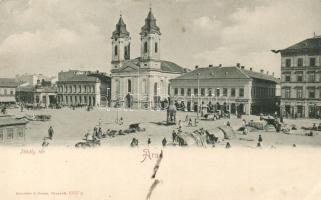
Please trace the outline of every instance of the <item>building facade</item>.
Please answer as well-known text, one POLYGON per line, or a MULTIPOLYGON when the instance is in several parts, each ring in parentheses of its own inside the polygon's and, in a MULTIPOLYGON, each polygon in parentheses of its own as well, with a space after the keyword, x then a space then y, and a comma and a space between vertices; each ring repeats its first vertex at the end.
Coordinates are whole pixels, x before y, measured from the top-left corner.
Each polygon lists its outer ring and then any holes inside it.
POLYGON ((276 91, 278 80, 271 75, 269 75, 262 70, 261 72, 254 72, 251 68, 247 70, 239 65, 231 67, 215 67, 211 65, 206 68, 197 68, 193 71, 187 73, 171 80, 171 95, 177 103, 184 106, 187 111, 196 111, 202 107, 211 107, 213 112, 219 110, 235 114, 247 114, 270 113, 277 111, 278 103, 277 104, 279 98, 276 95, 276 91))
POLYGON ((87 105, 94 106, 107 105, 110 98, 111 91, 109 90, 111 89, 110 82, 111 82, 110 77, 103 73, 85 71, 72 70, 65 72, 58 72, 57 92, 58 92, 57 96, 57 100, 59 104, 66 105, 87 105))
POLYGON ((29 85, 31 84, 25 85, 23 84, 18 87, 17 88, 16 93, 16 97, 17 101, 27 106, 40 107, 46 107, 55 106, 57 102, 57 89, 56 85, 52 85, 50 82, 37 80, 37 81, 36 85, 29 85))
POLYGON ((0 105, 3 104, 12 104, 16 103, 16 97, 15 99, 16 90, 18 83, 15 79, 11 78, 0 78, 0 105))
POLYGON ((315 37, 307 39, 285 49, 281 50, 281 84, 282 93, 281 102, 282 112, 284 116, 293 117, 300 117, 321 118, 321 37, 315 37))
POLYGON ((25 140, 26 135, 25 134, 26 130, 26 126, 28 122, 27 120, 22 119, 18 119, 10 117, 0 117, 0 143, 23 143, 25 140))
POLYGON ((156 24, 156 20, 151 10, 150 10, 140 33, 141 39, 140 57, 134 59, 130 59, 130 34, 126 29, 126 25, 121 16, 112 35, 112 62, 111 60, 112 67, 111 71, 112 83, 112 98, 113 106, 119 106, 139 108, 159 108, 162 101, 168 97, 169 93, 169 80, 178 76, 185 72, 186 70, 180 66, 172 62, 163 60, 160 59, 160 38, 161 34, 160 29, 156 24))
POLYGON ((20 75, 16 75, 16 80, 20 83, 24 83, 24 85, 28 85, 35 86, 37 85, 39 80, 42 82, 45 81, 50 81, 55 78, 53 77, 48 77, 44 75, 40 74, 24 74, 20 75))

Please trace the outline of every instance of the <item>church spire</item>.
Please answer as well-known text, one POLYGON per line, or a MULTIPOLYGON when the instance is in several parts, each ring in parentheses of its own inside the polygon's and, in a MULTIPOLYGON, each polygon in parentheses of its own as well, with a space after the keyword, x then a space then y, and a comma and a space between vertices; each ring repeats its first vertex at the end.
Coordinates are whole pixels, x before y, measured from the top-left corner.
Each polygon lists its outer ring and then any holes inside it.
POLYGON ((160 35, 161 35, 160 29, 157 25, 156 23, 156 19, 153 14, 152 11, 151 5, 149 11, 149 12, 145 20, 145 24, 141 29, 141 33, 139 34, 143 35, 156 33, 160 35))
POLYGON ((122 15, 120 12, 120 17, 118 23, 116 25, 116 29, 117 30, 113 31, 112 36, 112 38, 118 38, 129 37, 129 33, 126 28, 126 25, 123 20, 122 15))

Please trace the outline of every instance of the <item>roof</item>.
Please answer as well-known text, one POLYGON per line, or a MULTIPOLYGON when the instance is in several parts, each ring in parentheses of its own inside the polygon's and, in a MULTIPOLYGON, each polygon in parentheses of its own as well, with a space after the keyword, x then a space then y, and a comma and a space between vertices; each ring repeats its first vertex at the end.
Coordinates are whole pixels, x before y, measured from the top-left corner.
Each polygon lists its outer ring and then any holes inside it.
POLYGON ((85 71, 71 70, 70 71, 64 72, 59 72, 58 75, 58 81, 61 82, 97 82, 100 80, 97 77, 89 76, 89 73, 85 71))
POLYGON ((146 19, 145 20, 145 24, 141 29, 141 33, 139 34, 144 35, 149 34, 156 33, 160 35, 161 34, 160 29, 156 24, 156 19, 153 14, 151 8, 146 19))
POLYGON ((198 75, 200 79, 252 79, 250 78, 256 79, 278 82, 278 79, 272 76, 265 74, 249 70, 239 68, 235 66, 230 66, 232 67, 215 67, 199 68, 187 73, 173 79, 172 80, 196 80, 198 75))
POLYGON ((281 51, 281 53, 289 53, 306 52, 312 52, 321 53, 321 36, 317 36, 315 37, 306 39, 289 47, 279 51, 281 51))
POLYGON ((17 87, 19 84, 17 80, 13 78, 0 78, 0 87, 17 87))
POLYGON ((24 119, 18 119, 11 117, 0 117, 0 127, 12 126, 17 125, 24 125, 28 123, 28 121, 24 119))
MULTIPOLYGON (((160 70, 161 72, 172 73, 182 73, 186 72, 186 69, 180 66, 175 63, 168 61, 164 60, 160 60, 161 64, 161 68, 160 70)), ((122 67, 121 67, 117 69, 112 69, 112 72, 120 72, 124 70, 124 69, 129 70, 135 71, 139 69, 141 61, 140 62, 140 57, 133 59, 124 61, 122 64, 122 67)), ((154 69, 149 69, 152 70, 156 70, 154 69)))
POLYGON ((318 37, 309 38, 300 42, 289 47, 283 50, 287 50, 304 49, 321 49, 321 38, 320 36, 318 37))
POLYGON ((121 14, 118 22, 116 25, 116 29, 117 30, 113 31, 112 36, 112 38, 116 38, 129 37, 130 34, 129 33, 126 28, 126 24, 124 22, 122 18, 122 16, 121 14))

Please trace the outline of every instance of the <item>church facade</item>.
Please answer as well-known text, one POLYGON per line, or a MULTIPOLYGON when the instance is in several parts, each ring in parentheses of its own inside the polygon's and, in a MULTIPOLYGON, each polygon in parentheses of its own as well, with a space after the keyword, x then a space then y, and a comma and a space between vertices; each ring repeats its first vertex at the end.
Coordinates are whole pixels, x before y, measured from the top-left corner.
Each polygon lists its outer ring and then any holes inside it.
POLYGON ((169 95, 170 80, 186 72, 186 69, 170 61, 161 60, 160 55, 160 41, 161 33, 159 28, 156 23, 156 19, 150 9, 144 25, 141 29, 140 34, 141 38, 140 57, 133 59, 130 58, 131 39, 130 34, 127 30, 121 15, 112 36, 112 62, 111 60, 112 67, 111 72, 112 84, 112 104, 116 107, 125 107, 149 109, 156 109, 160 108, 162 104, 169 95))

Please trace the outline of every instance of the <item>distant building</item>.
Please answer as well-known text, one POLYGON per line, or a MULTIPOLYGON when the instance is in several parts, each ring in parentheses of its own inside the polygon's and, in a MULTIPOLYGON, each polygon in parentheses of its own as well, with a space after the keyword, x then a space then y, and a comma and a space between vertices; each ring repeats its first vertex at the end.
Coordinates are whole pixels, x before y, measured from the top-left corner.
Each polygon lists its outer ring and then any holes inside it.
POLYGON ((271 113, 278 111, 279 99, 276 95, 276 90, 279 80, 272 75, 270 75, 262 70, 258 72, 253 71, 252 68, 246 69, 238 64, 237 66, 227 67, 215 67, 211 65, 205 68, 197 68, 193 71, 189 72, 171 80, 170 82, 171 88, 171 96, 180 104, 184 103, 186 110, 195 111, 201 107, 213 107, 213 111, 219 110, 235 114, 239 113, 246 114, 271 113))
POLYGON ((112 82, 112 98, 113 106, 121 106, 141 108, 158 108, 161 101, 167 98, 169 93, 169 80, 178 76, 185 72, 185 69, 175 63, 159 59, 161 50, 160 39, 161 33, 159 28, 156 23, 156 19, 151 10, 150 10, 140 33, 141 39, 140 57, 134 59, 130 59, 130 53, 131 41, 130 34, 127 30, 121 15, 116 27, 116 29, 112 34, 112 62, 111 60, 112 68, 111 72, 112 82))
POLYGON ((83 105, 100 106, 98 105, 106 106, 110 100, 111 88, 111 78, 104 73, 72 70, 65 72, 58 72, 58 81, 57 83, 58 93, 57 97, 58 103, 65 105, 83 105))
POLYGON ((17 86, 16 97, 17 101, 22 103, 26 105, 31 104, 34 106, 45 107, 52 106, 56 104, 57 102, 57 88, 54 84, 53 86, 50 81, 41 80, 37 80, 37 84, 35 85, 31 85, 27 84, 27 85, 23 84, 18 87, 17 86))
POLYGON ((16 75, 16 80, 21 83, 28 83, 25 85, 29 85, 33 86, 37 85, 37 81, 40 80, 41 82, 45 81, 47 82, 51 82, 52 79, 54 79, 54 77, 48 77, 44 75, 40 74, 23 74, 21 75, 16 75))
POLYGON ((12 104, 16 103, 15 95, 16 93, 16 89, 18 85, 18 82, 15 80, 17 79, 9 78, 0 78, 0 105, 3 104, 12 104))
POLYGON ((290 117, 300 117, 321 118, 321 36, 316 36, 312 38, 309 38, 280 51, 281 53, 281 84, 282 94, 281 103, 283 114, 290 117))
POLYGON ((0 143, 17 143, 24 142, 25 140, 26 124, 27 126, 28 121, 23 119, 16 119, 16 118, 0 116, 0 143))

